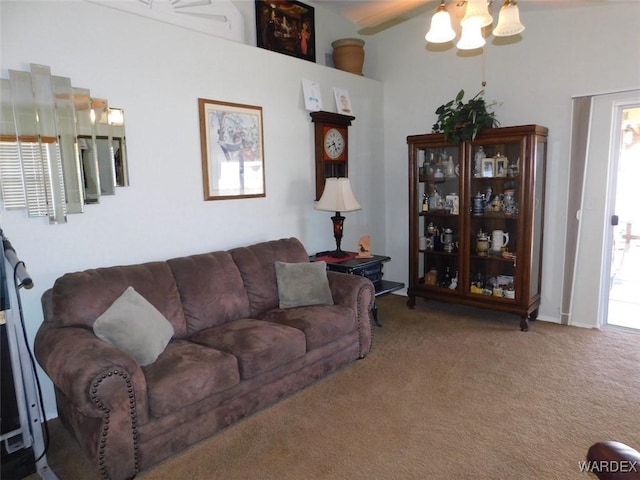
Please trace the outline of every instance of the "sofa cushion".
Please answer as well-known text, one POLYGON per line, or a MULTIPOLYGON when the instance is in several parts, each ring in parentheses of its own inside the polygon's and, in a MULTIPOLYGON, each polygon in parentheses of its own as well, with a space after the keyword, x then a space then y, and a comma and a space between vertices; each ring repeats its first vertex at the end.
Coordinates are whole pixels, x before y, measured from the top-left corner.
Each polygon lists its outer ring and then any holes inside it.
POLYGON ((167 262, 175 277, 178 290, 179 290, 187 325, 187 332, 189 336, 201 330, 239 318, 247 317, 249 313, 249 303, 239 270, 228 252, 213 252, 168 260, 167 262))
POLYGON ((62 326, 83 326, 91 329, 95 320, 120 296, 127 287, 131 286, 156 308, 172 325, 175 331, 174 338, 184 337, 186 330, 186 324, 178 291, 173 274, 166 262, 151 262, 142 264, 101 268, 66 274, 56 280, 53 287, 52 300, 52 318, 62 326))
POLYGON ((153 363, 161 352, 162 353, 174 334, 174 329, 167 319, 151 304, 132 287, 128 287, 120 297, 101 315, 97 318, 93 326, 93 330, 97 337, 130 355, 142 366, 153 363))
POLYGON ((334 341, 357 329, 356 316, 352 309, 341 305, 317 305, 287 309, 274 309, 258 317, 262 320, 292 327, 304 332, 307 350, 312 350, 334 341))
POLYGON ((143 367, 148 389, 149 407, 152 415, 157 417, 176 412, 181 408, 199 401, 212 395, 227 389, 239 383, 239 375, 237 359, 233 355, 184 340, 179 340, 170 343, 165 350, 151 366, 143 367))
POLYGON ((253 319, 241 319, 204 330, 192 336, 190 340, 196 343, 230 353, 237 358, 241 379, 249 379, 304 355, 306 351, 306 345, 305 336, 300 330, 286 326, 253 319))
POLYGON ((279 298, 279 308, 283 309, 301 306, 325 304, 323 305, 330 305, 334 304, 328 280, 326 270, 326 262, 322 261, 314 262, 307 262, 291 263, 276 261, 275 266, 277 283, 279 298))
POLYGON ((308 255, 304 247, 297 238, 287 238, 256 244, 251 246, 232 249, 230 252, 241 274, 250 304, 250 316, 254 317, 263 312, 279 306, 279 301, 275 270, 275 262, 280 261, 292 263, 309 261, 308 255))

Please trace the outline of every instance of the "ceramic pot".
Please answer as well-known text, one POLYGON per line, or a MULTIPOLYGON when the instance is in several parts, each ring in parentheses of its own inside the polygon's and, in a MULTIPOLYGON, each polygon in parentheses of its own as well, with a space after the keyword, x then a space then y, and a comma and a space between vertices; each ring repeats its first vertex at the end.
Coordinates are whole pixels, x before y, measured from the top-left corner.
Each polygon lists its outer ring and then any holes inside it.
POLYGON ((363 67, 365 54, 364 49, 364 41, 357 38, 344 38, 332 42, 334 64, 338 69, 359 75, 363 75, 362 71, 363 67))

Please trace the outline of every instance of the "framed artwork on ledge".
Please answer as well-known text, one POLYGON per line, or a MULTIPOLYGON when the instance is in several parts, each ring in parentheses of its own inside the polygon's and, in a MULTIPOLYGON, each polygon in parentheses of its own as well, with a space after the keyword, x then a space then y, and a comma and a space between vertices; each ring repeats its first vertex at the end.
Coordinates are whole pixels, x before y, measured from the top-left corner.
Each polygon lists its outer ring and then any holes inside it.
POLYGON ((265 197, 265 174, 263 144, 262 107, 210 100, 198 98, 199 109, 204 195, 204 200, 216 200, 242 198, 265 197))
POLYGON ((314 8, 297 1, 271 0, 272 1, 255 0, 257 46, 266 49, 314 62, 316 61, 314 8))
POLYGON ((485 158, 483 159, 482 160, 482 177, 493 177, 494 175, 494 171, 495 167, 494 162, 494 158, 485 158))
POLYGON ((334 87, 334 93, 337 111, 339 113, 345 115, 354 115, 349 94, 347 90, 342 88, 334 87))

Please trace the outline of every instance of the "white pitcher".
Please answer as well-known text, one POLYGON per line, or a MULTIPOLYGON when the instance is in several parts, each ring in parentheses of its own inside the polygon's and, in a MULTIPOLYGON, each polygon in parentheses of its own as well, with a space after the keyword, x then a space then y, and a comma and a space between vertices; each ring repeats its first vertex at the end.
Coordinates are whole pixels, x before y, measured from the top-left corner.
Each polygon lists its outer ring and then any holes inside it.
POLYGON ((503 247, 507 247, 509 240, 509 234, 501 230, 492 231, 490 243, 491 243, 491 253, 500 253, 503 247))

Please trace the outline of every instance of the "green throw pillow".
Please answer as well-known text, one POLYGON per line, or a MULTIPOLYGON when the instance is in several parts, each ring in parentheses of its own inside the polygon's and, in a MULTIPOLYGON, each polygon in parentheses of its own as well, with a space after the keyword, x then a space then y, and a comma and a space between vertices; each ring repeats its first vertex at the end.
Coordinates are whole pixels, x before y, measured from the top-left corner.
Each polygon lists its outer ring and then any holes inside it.
POLYGON ((279 298, 279 307, 284 309, 293 307, 323 304, 333 305, 334 304, 326 272, 326 262, 323 261, 313 262, 290 263, 275 261, 275 267, 279 298))
POLYGON ((152 364, 166 347, 174 333, 173 326, 156 308, 130 286, 125 291, 105 312, 96 319, 93 328, 95 335, 104 341, 130 355, 142 366, 152 364))

